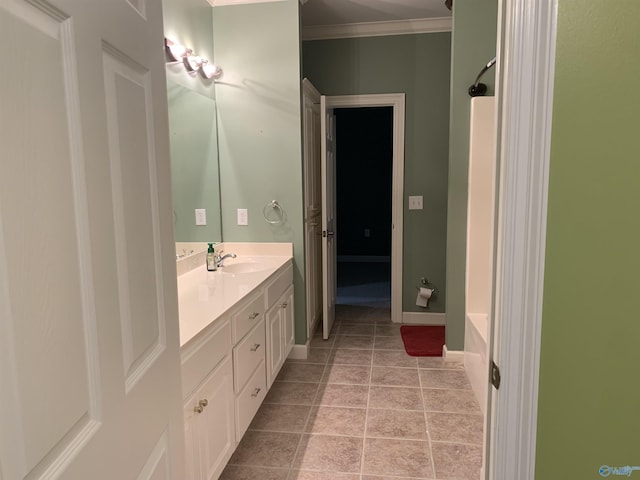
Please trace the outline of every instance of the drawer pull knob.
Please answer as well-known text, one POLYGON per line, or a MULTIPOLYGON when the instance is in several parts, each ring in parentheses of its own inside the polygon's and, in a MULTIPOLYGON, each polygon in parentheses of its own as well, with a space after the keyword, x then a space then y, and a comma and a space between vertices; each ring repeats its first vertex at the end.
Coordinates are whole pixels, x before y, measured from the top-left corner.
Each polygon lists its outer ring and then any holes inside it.
POLYGON ((251 348, 250 350, 253 352, 257 351, 261 345, 259 344, 254 344, 251 348))
POLYGON ((208 406, 208 401, 205 397, 205 399, 199 401, 197 406, 194 407, 194 412, 197 413, 202 413, 205 407, 208 406))
POLYGON ((257 318, 260 314, 258 312, 254 312, 249 315, 249 319, 253 320, 253 319, 257 318))
POLYGON ((287 308, 288 305, 287 302, 284 302, 280 305, 282 309, 287 308))
POLYGON ((257 397, 259 393, 261 390, 261 388, 257 388, 253 391, 255 392, 250 395, 253 397, 257 397))

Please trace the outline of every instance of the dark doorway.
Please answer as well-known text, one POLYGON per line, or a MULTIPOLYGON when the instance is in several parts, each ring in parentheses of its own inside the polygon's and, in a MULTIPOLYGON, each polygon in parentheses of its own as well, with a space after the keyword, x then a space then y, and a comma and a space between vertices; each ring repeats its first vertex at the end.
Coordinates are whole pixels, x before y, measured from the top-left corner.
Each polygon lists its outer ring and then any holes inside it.
POLYGON ((335 108, 336 124, 336 167, 337 273, 337 304, 391 308, 391 262, 393 150, 393 107, 335 108))

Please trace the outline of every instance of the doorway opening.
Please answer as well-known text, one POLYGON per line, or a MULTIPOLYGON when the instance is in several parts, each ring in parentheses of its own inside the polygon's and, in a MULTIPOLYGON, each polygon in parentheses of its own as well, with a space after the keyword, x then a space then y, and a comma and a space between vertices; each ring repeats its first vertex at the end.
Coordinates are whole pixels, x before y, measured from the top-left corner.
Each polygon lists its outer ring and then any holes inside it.
MULTIPOLYGON (((335 240, 339 238, 341 232, 334 232, 337 226, 336 208, 336 145, 339 140, 336 131, 336 110, 345 109, 377 108, 388 107, 391 113, 391 143, 392 157, 390 178, 391 184, 390 262, 387 266, 390 270, 390 319, 394 322, 402 322, 402 243, 403 219, 404 145, 405 94, 394 94, 351 95, 337 96, 321 96, 321 137, 322 209, 322 275, 323 279, 322 298, 322 311, 323 337, 327 340, 335 318, 335 311, 337 292, 337 246, 335 240)), ((365 162, 360 168, 361 177, 366 169, 368 174, 372 168, 365 162)), ((363 182, 359 178, 344 187, 353 190, 355 185, 363 182)), ((362 238, 367 233, 371 239, 372 230, 365 232, 366 226, 361 229, 362 238)), ((365 203, 360 212, 374 210, 365 203)), ((372 142, 370 133, 367 142, 372 142)))
POLYGON ((336 304, 391 310, 391 254, 392 220, 393 134, 393 107, 389 106, 377 107, 336 108, 334 112, 336 121, 336 199, 337 243, 337 289, 336 304))

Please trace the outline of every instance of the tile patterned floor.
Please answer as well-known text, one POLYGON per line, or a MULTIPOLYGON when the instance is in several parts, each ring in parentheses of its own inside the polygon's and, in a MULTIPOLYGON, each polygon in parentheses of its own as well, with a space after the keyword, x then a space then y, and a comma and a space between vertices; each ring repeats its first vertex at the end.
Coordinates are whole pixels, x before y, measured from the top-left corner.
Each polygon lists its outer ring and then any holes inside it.
POLYGON ((312 339, 309 359, 302 361, 287 360, 221 478, 227 480, 402 480, 424 479, 445 480, 478 480, 481 463, 483 434, 483 417, 461 363, 446 363, 440 358, 414 358, 405 354, 398 325, 390 323, 388 310, 368 307, 340 306, 337 311, 335 325, 330 340, 324 341, 319 334, 312 339))

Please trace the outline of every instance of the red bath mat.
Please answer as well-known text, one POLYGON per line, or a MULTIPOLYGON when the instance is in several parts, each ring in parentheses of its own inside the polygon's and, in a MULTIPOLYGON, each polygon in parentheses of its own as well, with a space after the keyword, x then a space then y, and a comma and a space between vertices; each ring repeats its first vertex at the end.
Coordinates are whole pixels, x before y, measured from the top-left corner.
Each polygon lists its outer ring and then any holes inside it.
POLYGON ((408 355, 418 357, 441 357, 444 344, 445 344, 445 326, 402 325, 400 329, 403 342, 408 355))

